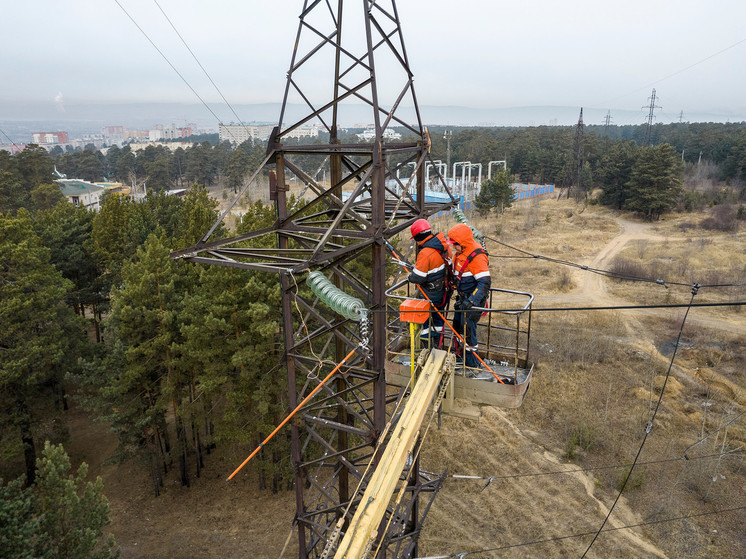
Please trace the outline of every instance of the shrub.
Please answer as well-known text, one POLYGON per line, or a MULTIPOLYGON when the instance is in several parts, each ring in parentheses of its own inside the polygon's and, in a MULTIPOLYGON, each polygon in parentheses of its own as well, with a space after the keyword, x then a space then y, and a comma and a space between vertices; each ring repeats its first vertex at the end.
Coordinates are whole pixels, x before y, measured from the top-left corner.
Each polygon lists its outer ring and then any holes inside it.
POLYGON ((644 469, 638 466, 630 472, 630 468, 626 468, 618 480, 616 487, 617 491, 621 491, 622 487, 626 490, 634 490, 642 488, 645 484, 646 474, 644 469), (624 483, 628 476, 629 476, 625 486, 624 483))
POLYGON ((726 232, 732 232, 738 230, 738 213, 729 205, 718 205, 714 207, 712 216, 704 219, 700 224, 703 229, 726 232))
POLYGON ((578 448, 582 449, 584 451, 591 451, 595 445, 595 434, 594 429, 581 420, 575 427, 572 432, 565 445, 564 457, 569 460, 574 460, 577 456, 576 452, 578 448))
POLYGON ((616 258, 612 264, 610 271, 614 274, 627 277, 640 278, 648 277, 646 271, 641 264, 622 258, 616 258))

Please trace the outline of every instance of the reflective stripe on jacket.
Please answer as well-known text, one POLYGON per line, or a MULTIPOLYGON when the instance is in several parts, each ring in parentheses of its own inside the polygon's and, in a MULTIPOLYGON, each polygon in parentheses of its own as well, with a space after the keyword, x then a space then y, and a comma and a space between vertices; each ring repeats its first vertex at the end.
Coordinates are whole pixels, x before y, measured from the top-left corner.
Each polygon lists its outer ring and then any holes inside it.
POLYGON ((460 224, 453 227, 449 232, 449 238, 460 245, 462 249, 461 253, 455 256, 453 267, 458 284, 457 288, 459 295, 467 297, 476 306, 483 306, 489 292, 491 281, 488 258, 486 254, 477 254, 466 266, 465 263, 474 250, 482 248, 480 244, 474 240, 471 229, 466 224, 460 224))
POLYGON ((421 285, 433 284, 446 277, 446 268, 447 264, 442 257, 442 252, 446 250, 445 237, 441 232, 436 235, 432 235, 424 241, 418 254, 414 269, 409 278, 409 282, 421 285))

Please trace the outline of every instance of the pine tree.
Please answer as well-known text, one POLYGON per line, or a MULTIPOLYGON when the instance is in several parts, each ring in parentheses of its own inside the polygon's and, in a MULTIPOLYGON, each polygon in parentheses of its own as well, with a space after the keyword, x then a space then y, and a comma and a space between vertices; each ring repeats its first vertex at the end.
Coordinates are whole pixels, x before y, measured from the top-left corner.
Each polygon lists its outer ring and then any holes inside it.
POLYGON ((682 190, 681 169, 680 159, 673 147, 668 144, 661 144, 657 146, 641 148, 632 170, 628 184, 629 190, 629 197, 625 204, 625 209, 643 214, 647 219, 657 219, 665 212, 675 207, 681 195, 682 190))
POLYGON ((51 264, 49 253, 34 232, 30 217, 24 209, 16 217, 0 215, 0 290, 0 314, 3 318, 3 327, 0 331, 0 412, 3 424, 12 426, 17 430, 25 458, 28 484, 34 481, 36 455, 34 433, 40 414, 54 413, 49 407, 59 401, 56 395, 47 389, 49 385, 58 387, 66 370, 77 357, 72 346, 83 338, 83 330, 72 311, 63 302, 70 285, 51 264))
MULTIPOLYGON (((114 291, 109 326, 113 337, 118 342, 124 362, 122 372, 113 380, 106 393, 110 398, 119 400, 122 404, 117 413, 140 428, 140 447, 136 451, 148 450, 153 468, 159 468, 170 448, 165 422, 166 410, 172 407, 177 427, 177 443, 174 454, 179 462, 183 485, 189 485, 186 456, 189 447, 179 407, 186 393, 183 371, 179 370, 173 352, 173 345, 179 342, 179 313, 184 293, 180 277, 175 270, 177 264, 169 259, 169 252, 163 240, 152 235, 138 251, 136 260, 125 265, 122 271, 123 285, 114 291)), ((132 439, 120 440, 121 444, 132 444, 132 439)))
POLYGON ((65 202, 49 210, 37 212, 34 222, 35 229, 45 244, 49 248, 52 262, 65 278, 73 282, 74 287, 68 294, 67 301, 76 313, 85 316, 85 306, 92 307, 94 323, 98 334, 98 319, 99 307, 106 296, 102 291, 100 279, 101 273, 91 249, 92 224, 95 214, 83 208, 77 208, 65 202))
POLYGON ((38 474, 33 493, 39 524, 35 556, 53 559, 111 559, 120 556, 112 535, 103 539, 103 528, 109 524, 109 505, 103 493, 103 482, 99 476, 94 482, 86 482, 88 467, 86 463, 81 463, 76 476, 70 475, 70 461, 62 445, 52 445, 46 441, 42 458, 37 461, 38 474))
POLYGON ((0 477, 0 548, 4 557, 8 559, 32 559, 37 556, 34 553, 34 544, 39 532, 40 519, 34 512, 34 503, 32 494, 30 489, 23 489, 24 477, 22 476, 5 485, 0 477))
POLYGON ((621 141, 614 143, 606 153, 602 156, 598 171, 602 192, 599 202, 619 210, 623 209, 629 196, 629 182, 632 170, 640 148, 633 142, 621 141))
POLYGON ((505 208, 511 207, 514 194, 511 184, 512 175, 509 170, 504 168, 498 170, 492 178, 482 183, 480 191, 475 200, 475 204, 481 213, 486 215, 494 208, 501 214, 505 208))

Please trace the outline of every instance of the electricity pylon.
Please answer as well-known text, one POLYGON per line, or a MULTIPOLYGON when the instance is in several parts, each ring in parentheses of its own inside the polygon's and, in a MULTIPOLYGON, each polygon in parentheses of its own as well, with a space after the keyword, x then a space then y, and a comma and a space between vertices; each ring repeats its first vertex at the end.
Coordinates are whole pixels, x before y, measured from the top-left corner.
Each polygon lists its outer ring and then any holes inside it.
MULTIPOLYGON (((421 120, 395 0, 365 0, 354 3, 305 1, 301 14, 278 123, 270 137, 265 161, 238 194, 237 202, 260 173, 270 172, 270 195, 276 202, 276 220, 272 227, 228 239, 210 238, 231 207, 194 247, 173 253, 173 258, 279 274, 282 289, 284 351, 291 409, 320 386, 324 373, 356 352, 294 418, 290 428, 296 495, 296 518, 300 558, 321 557, 338 520, 350 518, 365 487, 365 469, 377 460, 376 447, 387 423, 387 405, 400 395, 388 392, 385 380, 387 317, 386 282, 386 243, 418 219, 452 207, 456 200, 430 203, 425 200, 425 164, 429 157, 430 140, 421 120), (321 270, 334 285, 364 302, 371 323, 342 317, 299 286, 309 270, 321 270), (371 140, 360 142, 341 138, 341 126, 359 121, 360 104, 366 108, 374 133, 371 140), (288 174, 301 180, 309 193, 305 206, 289 208, 288 174), (318 125, 328 137, 328 143, 289 139, 309 125, 318 125), (396 171, 414 163, 414 173, 407 179, 398 180, 396 171), (384 132, 395 126, 404 131, 405 139, 397 140, 384 132), (266 238, 277 240, 275 249, 258 248, 266 238), (317 181, 320 169, 328 170, 329 184, 317 181), (386 89, 382 88, 378 76, 386 76, 386 89), (331 74, 325 84, 319 76, 331 74)), ((419 496, 426 493, 431 502, 443 479, 420 473, 415 462, 408 473, 407 497, 386 513, 377 541, 386 556, 414 556, 420 528, 429 504, 419 509, 419 496)))
POLYGON ((654 118, 654 111, 657 107, 658 109, 663 108, 655 104, 656 100, 656 91, 653 87, 652 93, 650 98, 650 103, 648 107, 649 111, 646 129, 645 140, 643 145, 649 145, 651 140, 652 126, 654 118))

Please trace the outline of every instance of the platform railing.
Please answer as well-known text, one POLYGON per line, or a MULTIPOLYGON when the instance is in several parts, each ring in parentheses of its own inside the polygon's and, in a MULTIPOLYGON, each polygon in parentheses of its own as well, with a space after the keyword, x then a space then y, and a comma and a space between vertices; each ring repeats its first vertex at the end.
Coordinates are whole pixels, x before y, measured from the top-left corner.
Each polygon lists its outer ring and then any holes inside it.
MULTIPOLYGON (((509 378, 516 384, 519 379, 519 369, 529 368, 530 335, 532 306, 534 298, 531 293, 500 288, 490 288, 487 307, 472 307, 476 311, 482 311, 483 315, 477 323, 477 333, 479 341, 479 353, 489 368, 495 369, 498 375, 509 378)), ((396 283, 386 291, 389 311, 387 315, 387 360, 407 359, 409 355, 410 332, 408 323, 400 321, 397 309, 404 300, 414 298, 423 298, 421 293, 405 279, 396 283)), ((453 349, 454 336, 447 324, 444 328, 445 338, 442 349, 453 349)), ((446 310, 441 313, 452 326, 455 312, 452 307, 456 297, 453 297, 446 310)), ((414 343, 419 346, 420 340, 418 328, 414 343)), ((461 368, 457 374, 466 374, 466 369, 461 368)), ((436 311, 430 310, 431 322, 436 311)))

